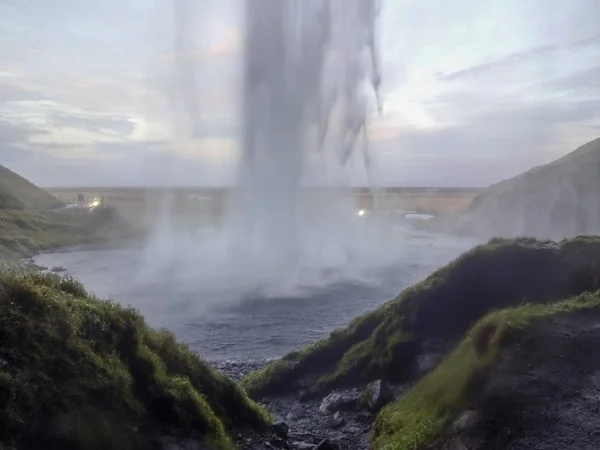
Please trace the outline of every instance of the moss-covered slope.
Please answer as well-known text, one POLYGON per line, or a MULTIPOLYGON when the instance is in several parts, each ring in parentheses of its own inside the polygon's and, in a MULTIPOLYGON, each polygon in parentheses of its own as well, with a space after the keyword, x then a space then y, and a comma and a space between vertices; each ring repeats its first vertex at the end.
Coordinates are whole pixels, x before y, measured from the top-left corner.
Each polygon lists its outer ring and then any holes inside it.
POLYGON ((14 172, 0 165, 0 209, 50 209, 57 208, 63 205, 58 199, 14 172))
POLYGON ((579 237, 559 244, 528 239, 507 240, 495 239, 466 253, 451 263, 435 272, 424 281, 406 290, 380 308, 354 320, 347 328, 335 331, 327 338, 270 364, 261 371, 249 374, 241 382, 252 397, 289 391, 303 387, 318 393, 342 385, 358 384, 380 378, 395 381, 407 380, 414 376, 418 356, 425 341, 436 338, 455 343, 473 324, 490 311, 521 304, 529 301, 543 304, 600 288, 600 237, 579 237))
POLYGON ((561 302, 543 305, 528 305, 496 311, 476 324, 452 353, 397 401, 385 407, 376 419, 373 447, 377 449, 410 450, 420 448, 469 448, 473 449, 506 448, 512 443, 517 448, 595 448, 595 433, 600 427, 583 417, 569 417, 569 407, 578 402, 584 407, 591 402, 593 410, 600 404, 584 391, 597 389, 589 380, 600 368, 598 344, 600 337, 600 295, 587 293, 561 302), (537 326, 545 320, 545 327, 537 326))
POLYGON ((269 419, 263 410, 247 398, 245 393, 231 380, 215 372, 185 346, 177 343, 169 332, 149 329, 137 311, 91 297, 79 283, 53 275, 1 273, 0 278, 0 424, 0 448, 36 449, 41 448, 88 449, 150 449, 164 435, 194 438, 213 448, 227 448, 231 447, 230 432, 244 428, 259 430, 265 427, 269 419))
POLYGON ((80 209, 54 211, 6 210, 0 209, 0 259, 8 259, 24 257, 37 252, 54 248, 70 246, 81 244, 98 243, 120 238, 131 237, 133 231, 116 210, 112 208, 102 208, 94 210, 80 209))

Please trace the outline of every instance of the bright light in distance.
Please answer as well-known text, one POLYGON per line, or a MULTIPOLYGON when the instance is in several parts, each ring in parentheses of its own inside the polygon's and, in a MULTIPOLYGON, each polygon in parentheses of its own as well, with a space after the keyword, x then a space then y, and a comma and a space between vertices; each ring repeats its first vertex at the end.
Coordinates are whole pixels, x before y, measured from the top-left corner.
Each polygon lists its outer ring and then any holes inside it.
POLYGON ((357 215, 360 216, 364 216, 365 214, 365 210, 362 209, 358 211, 357 215))

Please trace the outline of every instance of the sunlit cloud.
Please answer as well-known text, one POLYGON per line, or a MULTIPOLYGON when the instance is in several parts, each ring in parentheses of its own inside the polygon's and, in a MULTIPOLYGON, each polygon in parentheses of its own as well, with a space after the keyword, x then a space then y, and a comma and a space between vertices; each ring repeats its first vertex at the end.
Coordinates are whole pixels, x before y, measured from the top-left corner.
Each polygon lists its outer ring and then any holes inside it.
MULTIPOLYGON (((92 184, 133 182, 137 165, 145 167, 136 176, 149 178, 144 182, 181 183, 209 183, 230 182, 240 145, 240 68, 243 42, 239 8, 242 2, 229 0, 193 2, 195 36, 181 48, 174 45, 173 2, 106 1, 81 0, 67 3, 42 2, 33 9, 20 2, 0 2, 0 156, 33 179, 62 184, 65 176, 92 184), (45 167, 60 167, 64 166, 54 182, 45 167), (187 78, 177 77, 180 64, 186 64, 187 78), (167 164, 172 169, 160 175, 167 164)), ((575 3, 558 0, 507 0, 503 2, 430 2, 388 0, 382 9, 381 42, 383 115, 373 116, 368 132, 382 184, 484 184, 502 179, 562 155, 600 133, 600 39, 597 20, 600 15, 600 1, 584 0, 575 3)), ((363 183, 365 179, 359 154, 349 182, 363 183)))

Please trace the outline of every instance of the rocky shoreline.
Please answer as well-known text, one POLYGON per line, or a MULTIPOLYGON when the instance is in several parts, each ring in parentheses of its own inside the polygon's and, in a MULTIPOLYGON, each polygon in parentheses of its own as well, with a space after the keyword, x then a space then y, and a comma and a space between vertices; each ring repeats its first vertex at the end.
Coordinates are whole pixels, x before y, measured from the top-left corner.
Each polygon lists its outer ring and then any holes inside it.
MULTIPOLYGON (((322 397, 309 397, 304 390, 292 395, 268 396, 258 401, 273 415, 274 423, 271 434, 259 436, 254 434, 246 435, 239 435, 237 443, 240 449, 247 450, 279 449, 302 450, 369 450, 373 424, 377 410, 398 396, 405 389, 400 386, 393 386, 379 380, 369 384, 366 390, 359 388, 337 389, 322 397)), ((246 360, 248 361, 213 361, 213 366, 222 373, 237 381, 250 372, 262 369, 269 361, 246 360)))

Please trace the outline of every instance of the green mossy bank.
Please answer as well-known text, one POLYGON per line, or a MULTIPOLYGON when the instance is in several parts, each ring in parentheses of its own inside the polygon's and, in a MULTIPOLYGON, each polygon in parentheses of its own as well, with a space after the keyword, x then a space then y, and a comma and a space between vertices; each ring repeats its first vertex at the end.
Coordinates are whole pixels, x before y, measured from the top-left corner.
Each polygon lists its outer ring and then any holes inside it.
MULTIPOLYGON (((397 401, 386 406, 377 416, 373 441, 373 449, 406 450, 430 448, 448 448, 443 445, 444 438, 440 439, 460 413, 477 401, 503 351, 512 346, 518 345, 530 326, 543 319, 583 312, 587 314, 600 312, 600 293, 587 293, 570 299, 550 304, 532 304, 495 311, 478 322, 467 334, 463 341, 431 372, 421 379, 404 395, 397 401)), ((501 426, 504 432, 510 432, 510 426, 501 426)), ((503 392, 501 397, 511 395, 511 392, 503 392)), ((492 415, 491 420, 503 420, 492 415)), ((495 446, 492 448, 506 448, 495 446)), ((544 351, 542 344, 540 350, 544 351)))
POLYGON ((0 165, 0 260, 13 260, 31 256, 38 252, 84 244, 105 244, 135 237, 135 232, 132 227, 115 208, 108 207, 89 210, 88 208, 62 208, 64 203, 19 175, 0 165))
POLYGON ((33 210, 8 210, 0 209, 0 259, 15 259, 27 257, 41 251, 84 244, 104 244, 134 237, 134 232, 131 227, 114 208, 101 208, 93 210, 79 209, 53 211, 33 210))
POLYGON ((410 380, 417 376, 417 358, 425 341, 436 339, 456 343, 479 320, 489 312, 530 302, 546 304, 600 288, 600 237, 586 237, 582 236, 559 243, 523 238, 513 240, 493 239, 487 244, 476 247, 435 272, 423 281, 409 288, 380 308, 355 319, 348 327, 333 332, 329 337, 301 350, 291 353, 267 366, 263 370, 249 374, 242 381, 242 385, 253 398, 292 391, 304 388, 315 394, 323 393, 337 387, 362 384, 377 379, 401 382, 410 380))
POLYGON ((5 273, 0 274, 0 424, 0 448, 125 449, 160 448, 160 439, 165 436, 186 437, 201 441, 211 448, 227 449, 231 447, 231 432, 245 429, 264 430, 270 420, 265 411, 247 398, 246 394, 231 380, 217 373, 184 345, 177 343, 170 332, 151 330, 136 311, 89 295, 78 282, 47 274, 5 273))

